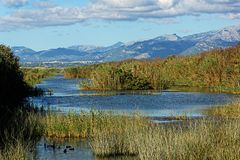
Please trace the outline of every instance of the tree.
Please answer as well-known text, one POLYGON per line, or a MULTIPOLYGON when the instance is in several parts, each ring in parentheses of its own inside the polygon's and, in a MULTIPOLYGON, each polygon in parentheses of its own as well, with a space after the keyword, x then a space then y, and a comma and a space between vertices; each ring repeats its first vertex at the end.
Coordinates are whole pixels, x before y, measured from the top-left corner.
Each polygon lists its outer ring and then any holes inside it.
POLYGON ((0 106, 6 106, 4 105, 13 106, 18 103, 22 100, 27 96, 28 88, 28 87, 24 81, 22 72, 20 70, 19 62, 18 58, 14 56, 10 48, 3 45, 0 45, 0 106))

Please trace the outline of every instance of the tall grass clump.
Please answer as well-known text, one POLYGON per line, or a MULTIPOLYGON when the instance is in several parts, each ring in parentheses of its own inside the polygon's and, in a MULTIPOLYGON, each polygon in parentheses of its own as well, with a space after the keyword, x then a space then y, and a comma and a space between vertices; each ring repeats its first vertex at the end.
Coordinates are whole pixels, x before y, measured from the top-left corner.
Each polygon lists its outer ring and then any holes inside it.
POLYGON ((22 159, 28 159, 29 151, 34 150, 34 148, 35 144, 39 141, 43 134, 43 129, 44 131, 43 125, 41 122, 41 115, 35 113, 27 112, 24 110, 18 110, 20 111, 16 111, 15 117, 16 118, 11 120, 11 124, 12 124, 10 128, 6 128, 1 136, 1 144, 0 155, 0 159, 7 160, 11 159, 15 160, 22 159))
POLYGON ((166 89, 175 86, 206 88, 210 89, 215 92, 221 92, 240 93, 240 46, 238 46, 225 49, 216 49, 196 55, 186 56, 171 56, 162 59, 146 60, 127 60, 120 62, 103 63, 98 65, 75 68, 70 68, 65 70, 65 76, 69 78, 86 78, 91 79, 92 83, 86 88, 89 89, 110 90, 111 89, 115 90, 128 89, 134 90, 135 89, 166 89))
POLYGON ((72 113, 64 114, 58 114, 50 113, 44 117, 42 121, 45 126, 45 136, 55 138, 85 138, 89 139, 94 153, 99 156, 122 155, 137 155, 137 151, 135 139, 135 135, 141 130, 143 126, 147 125, 150 121, 145 118, 141 117, 138 113, 128 114, 119 114, 106 111, 91 111, 89 112, 72 113))
POLYGON ((209 109, 204 110, 204 114, 205 114, 212 117, 219 118, 233 118, 240 119, 240 104, 238 103, 231 103, 233 104, 228 104, 223 106, 213 107, 209 109))
POLYGON ((24 78, 23 76, 25 83, 26 81, 29 85, 33 86, 41 82, 42 82, 43 79, 53 76, 62 71, 60 69, 52 68, 37 67, 35 68, 21 68, 22 73, 23 71, 24 78))
POLYGON ((155 160, 170 160, 174 159, 181 160, 190 160, 188 159, 197 160, 207 159, 214 160, 223 160, 225 159, 238 160, 240 152, 239 148, 240 144, 240 118, 233 116, 232 108, 226 106, 221 109, 224 116, 216 117, 217 114, 211 115, 209 111, 208 116, 198 120, 187 120, 187 123, 173 124, 167 126, 163 124, 154 124, 149 121, 141 121, 145 118, 137 117, 124 117, 124 119, 120 118, 117 122, 115 116, 114 121, 110 120, 104 125, 102 129, 98 128, 97 132, 90 142, 92 148, 95 154, 98 156, 104 157, 120 155, 134 155, 142 160, 146 160, 150 159, 155 160), (114 122, 113 126, 110 122, 114 122))
POLYGON ((131 71, 126 69, 120 68, 117 66, 106 65, 98 67, 92 72, 91 77, 92 84, 88 87, 97 90, 140 90, 153 89, 153 88, 150 83, 151 82, 148 82, 147 78, 138 76, 133 74, 131 71))
POLYGON ((0 151, 0 159, 3 160, 23 160, 28 159, 28 153, 29 147, 24 145, 23 144, 21 141, 17 140, 16 141, 15 143, 10 143, 6 144, 5 149, 1 150, 0 151))
POLYGON ((137 146, 140 160, 145 160, 149 159, 158 160, 170 160, 174 159, 181 160, 199 160, 208 159, 217 160, 228 159, 237 160, 239 155, 240 151, 238 147, 240 144, 239 140, 240 136, 239 121, 220 121, 222 122, 204 120, 200 120, 200 121, 192 123, 191 122, 187 128, 172 127, 168 128, 162 127, 147 128, 145 132, 141 132, 138 134, 137 141, 138 142, 137 146))
POLYGON ((139 140, 134 137, 140 132, 141 132, 143 127, 149 123, 147 119, 142 117, 138 114, 133 114, 135 115, 127 115, 107 116, 101 120, 104 125, 103 125, 97 129, 97 131, 94 136, 91 140, 90 143, 94 153, 98 156, 102 157, 111 156, 125 155, 129 156, 138 155, 138 151, 136 146, 137 142, 135 141, 139 140))
POLYGON ((86 112, 82 111, 78 113, 79 112, 70 112, 66 114, 62 114, 50 112, 43 116, 41 120, 41 121, 45 128, 44 133, 47 137, 66 138, 88 138, 95 137, 96 134, 101 130, 106 128, 106 126, 113 127, 113 129, 115 125, 120 124, 125 121, 129 120, 131 116, 130 117, 126 116, 115 115, 114 113, 106 111, 99 111, 91 110, 93 111, 86 112))
POLYGON ((80 112, 82 113, 69 113, 65 114, 53 113, 51 112, 44 116, 42 120, 44 125, 45 131, 44 135, 48 137, 65 138, 87 138, 90 134, 91 136, 93 128, 94 122, 94 113, 80 112))

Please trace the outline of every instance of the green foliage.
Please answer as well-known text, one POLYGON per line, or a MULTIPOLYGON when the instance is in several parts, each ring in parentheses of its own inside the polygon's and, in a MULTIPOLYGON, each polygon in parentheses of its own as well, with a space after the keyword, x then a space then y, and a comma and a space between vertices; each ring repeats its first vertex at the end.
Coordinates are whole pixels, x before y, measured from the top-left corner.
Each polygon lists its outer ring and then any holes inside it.
POLYGON ((118 114, 109 112, 97 111, 62 114, 56 114, 50 113, 42 117, 46 136, 58 138, 75 137, 88 138, 92 149, 96 156, 105 157, 121 155, 127 156, 128 155, 136 156, 137 159, 144 160, 152 159, 157 160, 159 159, 168 160, 176 159, 181 160, 186 160, 191 159, 196 160, 209 159, 218 160, 227 159, 238 160, 239 158, 240 133, 239 104, 231 104, 218 108, 213 108, 206 112, 208 116, 198 120, 185 119, 181 118, 181 122, 178 124, 157 124, 153 123, 148 119, 136 113, 132 114, 118 114), (234 110, 238 110, 237 114, 234 110))
POLYGON ((29 85, 33 86, 41 82, 42 80, 47 78, 53 76, 58 73, 62 71, 60 69, 50 68, 36 67, 38 68, 22 68, 21 70, 23 73, 24 77, 24 81, 28 83, 29 85))
POLYGON ((73 67, 65 68, 64 71, 64 77, 67 78, 90 78, 91 72, 96 69, 96 67, 99 65, 91 65, 89 66, 73 67))
POLYGON ((14 114, 14 118, 10 118, 11 123, 11 127, 5 129, 3 133, 1 133, 0 154, 0 159, 3 160, 10 160, 29 159, 29 151, 34 149, 35 145, 39 141, 43 134, 43 124, 41 123, 41 119, 39 114, 28 112, 24 109, 25 110, 17 110, 12 114, 14 114))
POLYGON ((34 121, 33 117, 29 116, 28 107, 24 105, 25 98, 31 94, 32 94, 33 88, 28 85, 24 80, 23 74, 19 66, 18 60, 12 53, 10 48, 0 44, 0 136, 1 134, 0 143, 0 147, 4 146, 3 142, 10 141, 10 137, 13 141, 21 137, 22 141, 27 140, 31 140, 35 138, 35 137, 39 137, 40 133, 37 136, 38 129, 37 120, 34 121), (4 137, 7 133, 8 137, 4 137), (3 139, 6 138, 7 140, 3 139))
POLYGON ((108 65, 98 66, 92 73, 91 76, 92 83, 88 88, 99 90, 141 90, 152 89, 152 87, 150 83, 148 82, 146 78, 143 78, 136 76, 135 77, 131 71, 132 70, 122 69, 124 68, 108 65))
MULTIPOLYGON (((88 78, 92 80, 91 86, 87 87, 94 89, 125 89, 123 88, 132 89, 165 89, 174 86, 197 87, 208 88, 214 91, 239 93, 240 83, 240 46, 238 46, 225 49, 216 49, 193 56, 171 56, 165 59, 145 60, 140 61, 138 60, 130 60, 119 62, 105 63, 92 66, 86 66, 83 68, 74 68, 74 74, 78 75, 78 73, 86 71, 87 74, 82 74, 82 77, 88 78)), ((69 70, 65 70, 66 75, 69 70)))
POLYGON ((23 99, 28 93, 28 87, 26 83, 24 82, 22 73, 20 70, 18 60, 13 54, 11 51, 11 49, 3 45, 0 45, 0 95, 1 99, 0 102, 0 106, 3 105, 15 104, 16 103, 23 99))

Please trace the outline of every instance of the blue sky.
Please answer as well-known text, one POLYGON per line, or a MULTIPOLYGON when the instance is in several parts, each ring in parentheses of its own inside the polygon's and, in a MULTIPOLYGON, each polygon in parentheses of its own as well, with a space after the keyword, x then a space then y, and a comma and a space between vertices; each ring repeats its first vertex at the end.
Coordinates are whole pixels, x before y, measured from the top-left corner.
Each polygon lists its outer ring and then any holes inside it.
POLYGON ((128 42, 153 38, 162 35, 175 33, 181 36, 213 30, 220 29, 227 26, 236 25, 240 25, 240 0, 130 0, 54 0, 0 0, 0 43, 12 46, 25 46, 37 50, 41 50, 60 47, 67 47, 73 45, 94 45, 105 46, 113 44, 119 41, 128 42))

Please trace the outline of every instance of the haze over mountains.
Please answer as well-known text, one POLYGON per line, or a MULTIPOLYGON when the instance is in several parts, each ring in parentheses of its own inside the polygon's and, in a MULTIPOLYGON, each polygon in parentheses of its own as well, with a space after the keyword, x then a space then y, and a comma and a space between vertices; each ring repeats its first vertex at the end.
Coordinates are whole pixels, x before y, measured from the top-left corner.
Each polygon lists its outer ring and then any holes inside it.
POLYGON ((175 34, 169 35, 160 36, 152 39, 141 41, 137 41, 130 44, 126 44, 119 42, 111 46, 106 47, 94 46, 77 45, 66 48, 60 48, 41 51, 37 52, 29 48, 23 47, 12 47, 13 52, 20 57, 20 62, 48 62, 55 61, 62 62, 85 61, 99 62, 112 61, 116 61, 133 58, 136 59, 156 58, 159 57, 163 58, 172 55, 184 55, 195 54, 215 48, 224 48, 236 45, 240 42, 240 25, 238 26, 233 26, 224 28, 220 30, 208 32, 181 37, 175 34))

